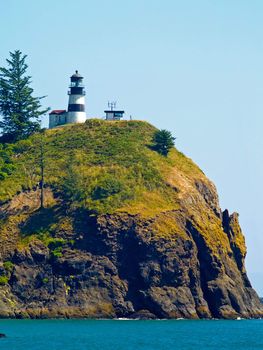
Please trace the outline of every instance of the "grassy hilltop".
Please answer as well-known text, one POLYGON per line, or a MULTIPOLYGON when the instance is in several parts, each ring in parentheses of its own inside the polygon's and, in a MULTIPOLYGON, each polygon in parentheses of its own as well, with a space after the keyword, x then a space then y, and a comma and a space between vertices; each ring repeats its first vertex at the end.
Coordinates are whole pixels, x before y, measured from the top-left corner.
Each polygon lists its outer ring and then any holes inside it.
POLYGON ((150 215, 165 210, 177 208, 177 198, 175 189, 170 186, 169 181, 176 170, 191 181, 200 178, 206 179, 199 168, 189 159, 175 149, 173 149, 167 158, 160 155, 151 149, 152 137, 156 129, 150 124, 140 121, 105 121, 93 119, 88 121, 84 124, 65 126, 51 130, 46 130, 44 134, 36 134, 1 151, 4 162, 0 163, 0 203, 11 199, 16 193, 37 188, 40 180, 40 161, 41 143, 44 150, 45 176, 45 186, 50 186, 76 206, 82 206, 94 213, 111 213, 117 210, 123 210, 133 214, 150 215))

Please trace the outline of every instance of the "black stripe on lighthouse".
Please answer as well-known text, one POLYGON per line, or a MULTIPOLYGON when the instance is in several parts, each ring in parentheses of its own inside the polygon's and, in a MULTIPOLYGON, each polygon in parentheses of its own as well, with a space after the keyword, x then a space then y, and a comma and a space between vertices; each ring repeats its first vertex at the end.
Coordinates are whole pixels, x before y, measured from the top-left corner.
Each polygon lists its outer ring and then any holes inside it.
POLYGON ((85 95, 84 87, 70 87, 70 93, 68 94, 73 95, 85 95))
POLYGON ((83 104, 69 104, 68 107, 68 111, 71 112, 84 112, 85 110, 85 105, 83 104))

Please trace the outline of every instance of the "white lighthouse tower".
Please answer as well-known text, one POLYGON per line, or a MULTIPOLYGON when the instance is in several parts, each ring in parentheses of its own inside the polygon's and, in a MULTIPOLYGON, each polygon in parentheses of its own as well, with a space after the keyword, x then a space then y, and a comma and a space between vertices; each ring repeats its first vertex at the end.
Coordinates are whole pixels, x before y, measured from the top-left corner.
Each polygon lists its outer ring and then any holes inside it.
POLYGON ((54 110, 49 113, 49 128, 53 128, 62 125, 74 123, 83 123, 86 121, 85 102, 85 92, 83 82, 83 77, 76 71, 71 77, 71 82, 68 93, 69 96, 68 111, 60 109, 58 110, 54 110))
POLYGON ((71 77, 71 82, 68 93, 69 97, 68 109, 67 116, 67 123, 84 123, 86 119, 85 104, 85 92, 83 82, 83 77, 76 71, 71 77))

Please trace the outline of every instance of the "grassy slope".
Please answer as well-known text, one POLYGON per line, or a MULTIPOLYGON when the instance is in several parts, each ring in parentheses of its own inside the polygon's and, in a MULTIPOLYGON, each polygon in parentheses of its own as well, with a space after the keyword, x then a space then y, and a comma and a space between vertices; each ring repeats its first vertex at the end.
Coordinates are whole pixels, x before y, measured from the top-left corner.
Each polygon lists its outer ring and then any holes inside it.
POLYGON ((127 207, 132 212, 141 212, 142 203, 145 202, 145 211, 154 200, 153 210, 159 206, 165 209, 174 207, 174 193, 166 184, 167 178, 175 166, 186 176, 190 178, 204 176, 197 166, 179 152, 174 149, 167 159, 150 149, 152 135, 156 129, 146 122, 134 121, 109 122, 98 120, 89 120, 83 125, 72 125, 45 131, 44 135, 37 134, 27 140, 19 142, 12 147, 13 151, 12 161, 15 167, 11 174, 0 182, 0 203, 11 199, 16 193, 36 187, 40 180, 40 169, 39 165, 41 138, 44 142, 45 160, 46 184, 59 188, 63 188, 63 182, 65 178, 75 177, 86 190, 86 201, 89 200, 88 206, 102 213, 109 212, 123 206, 127 207), (93 196, 89 198, 98 184, 114 181, 114 179, 118 181, 116 193, 112 193, 112 198, 101 198, 104 196, 93 196))
MULTIPOLYGON (((98 214, 124 212, 131 214, 140 214, 143 218, 156 217, 152 229, 158 235, 172 235, 176 232, 182 235, 186 235, 176 219, 167 215, 164 218, 163 213, 171 210, 182 211, 182 202, 188 216, 192 217, 196 225, 203 233, 210 245, 216 249, 222 249, 229 250, 229 244, 222 232, 220 221, 200 197, 194 182, 198 180, 211 186, 209 181, 198 167, 189 159, 175 149, 172 150, 167 158, 160 155, 150 148, 152 136, 156 129, 148 123, 140 121, 128 121, 112 122, 93 119, 81 125, 70 125, 46 131, 43 135, 39 134, 34 135, 27 140, 18 142, 9 149, 2 152, 2 168, 3 166, 3 152, 9 153, 7 161, 11 166, 10 174, 0 181, 0 202, 4 203, 14 197, 19 192, 36 188, 40 179, 40 170, 39 163, 41 142, 44 142, 46 183, 58 192, 63 197, 66 192, 74 207, 84 207, 94 213, 98 214), (73 193, 69 190, 74 188, 73 193)), ((16 218, 18 222, 23 220, 23 216, 16 218)), ((0 233, 5 229, 3 224, 0 233)), ((62 225, 58 221, 57 226, 62 225)))

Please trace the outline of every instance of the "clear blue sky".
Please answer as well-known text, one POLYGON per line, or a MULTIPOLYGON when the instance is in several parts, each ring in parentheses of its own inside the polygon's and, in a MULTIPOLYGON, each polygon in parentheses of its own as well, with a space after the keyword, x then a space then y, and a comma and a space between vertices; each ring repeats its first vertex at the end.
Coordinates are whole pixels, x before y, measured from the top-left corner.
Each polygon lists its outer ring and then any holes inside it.
POLYGON ((87 110, 89 116, 102 116, 108 100, 117 100, 119 107, 124 108, 128 116, 146 120, 161 128, 170 129, 177 138, 177 147, 196 162, 216 185, 219 193, 221 206, 240 213, 240 221, 245 234, 248 248, 247 265, 249 276, 258 292, 263 296, 263 226, 262 222, 263 174, 263 97, 263 0, 125 0, 96 0, 47 0, 43 1, 25 0, 9 0, 1 2, 0 40, 0 66, 4 65, 9 52, 18 49, 27 54, 36 95, 48 95, 45 101, 46 105, 56 109, 67 108, 67 88, 70 76, 76 68, 84 75, 87 93, 87 110))

